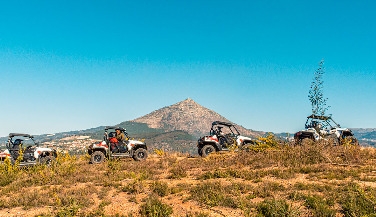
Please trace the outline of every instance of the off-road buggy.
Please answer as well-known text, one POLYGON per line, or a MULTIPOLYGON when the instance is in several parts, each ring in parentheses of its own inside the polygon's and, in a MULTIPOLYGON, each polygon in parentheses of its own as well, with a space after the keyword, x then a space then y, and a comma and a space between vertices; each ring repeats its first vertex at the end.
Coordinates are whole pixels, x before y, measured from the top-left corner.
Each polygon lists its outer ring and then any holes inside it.
POLYGON ((198 139, 198 145, 197 143, 198 150, 198 154, 204 158, 212 152, 225 151, 229 151, 230 147, 241 148, 248 146, 246 145, 251 145, 256 144, 256 141, 248 137, 241 136, 235 125, 231 123, 218 121, 214 121, 211 127, 209 136, 204 136, 198 139))
POLYGON ((128 158, 132 157, 134 160, 139 161, 144 160, 148 157, 147 151, 147 147, 145 143, 140 141, 134 140, 130 140, 125 128, 113 126, 107 126, 104 130, 104 134, 103 141, 98 143, 91 144, 88 148, 88 154, 91 155, 90 160, 91 163, 96 164, 102 163, 105 159, 124 158, 128 158), (125 134, 126 140, 122 143, 116 139, 116 129, 118 129, 125 134))
POLYGON ((9 133, 8 140, 6 144, 6 149, 0 152, 0 158, 2 163, 8 158, 13 165, 16 161, 19 160, 19 166, 30 166, 38 164, 46 164, 48 165, 57 157, 56 150, 50 148, 40 147, 38 142, 36 143, 33 136, 28 134, 14 133, 9 133))
POLYGON ((312 114, 312 115, 308 116, 305 125, 305 130, 302 130, 294 134, 294 139, 296 144, 300 144, 305 139, 309 139, 313 141, 318 141, 323 139, 328 141, 336 145, 343 144, 346 142, 350 144, 358 145, 358 140, 354 136, 351 130, 347 128, 343 128, 332 119, 331 116, 322 116, 312 114))

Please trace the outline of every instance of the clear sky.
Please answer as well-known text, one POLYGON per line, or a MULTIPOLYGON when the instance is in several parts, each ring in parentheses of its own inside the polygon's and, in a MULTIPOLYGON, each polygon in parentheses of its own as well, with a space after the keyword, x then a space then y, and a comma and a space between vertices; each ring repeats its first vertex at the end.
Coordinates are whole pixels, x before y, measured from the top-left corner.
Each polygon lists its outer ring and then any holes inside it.
POLYGON ((43 0, 25 1, 0 1, 0 137, 12 132, 42 134, 84 129, 105 125, 111 125, 137 118, 160 108, 174 104, 187 98, 191 98, 201 105, 217 112, 232 121, 249 129, 278 132, 294 132, 304 127, 305 119, 312 109, 307 95, 320 59, 325 59, 324 96, 328 98, 329 114, 344 127, 357 128, 376 128, 376 122, 376 1, 322 0, 311 1, 293 0, 260 0, 238 1, 234 0, 182 1, 177 0, 99 1, 43 0))

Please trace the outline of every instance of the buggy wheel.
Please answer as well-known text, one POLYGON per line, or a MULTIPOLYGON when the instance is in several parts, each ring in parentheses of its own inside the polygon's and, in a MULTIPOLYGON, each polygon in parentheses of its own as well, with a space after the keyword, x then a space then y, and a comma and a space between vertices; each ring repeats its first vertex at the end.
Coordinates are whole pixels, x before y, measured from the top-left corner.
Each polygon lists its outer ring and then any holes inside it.
POLYGON ((92 153, 90 162, 94 164, 99 164, 104 162, 105 160, 105 154, 101 151, 94 151, 96 152, 92 153))
POLYGON ((199 156, 203 157, 202 156, 202 148, 198 148, 198 152, 199 156))
POLYGON ((142 148, 138 148, 134 153, 133 158, 134 160, 139 161, 146 160, 146 159, 148 155, 146 150, 142 148))
POLYGON ((248 151, 251 147, 256 145, 256 143, 252 141, 244 141, 243 143, 242 141, 241 148, 243 150, 247 150, 248 151))
POLYGON ((49 156, 44 156, 39 158, 39 163, 42 164, 49 166, 51 165, 54 160, 55 162, 55 157, 53 156, 47 155, 49 156))
POLYGON ((216 151, 214 147, 211 145, 205 145, 202 149, 202 151, 201 149, 202 155, 200 156, 205 157, 206 157, 211 153, 216 151))
POLYGON ((335 134, 329 136, 329 140, 330 144, 335 145, 333 146, 338 146, 340 143, 339 139, 337 138, 335 134))

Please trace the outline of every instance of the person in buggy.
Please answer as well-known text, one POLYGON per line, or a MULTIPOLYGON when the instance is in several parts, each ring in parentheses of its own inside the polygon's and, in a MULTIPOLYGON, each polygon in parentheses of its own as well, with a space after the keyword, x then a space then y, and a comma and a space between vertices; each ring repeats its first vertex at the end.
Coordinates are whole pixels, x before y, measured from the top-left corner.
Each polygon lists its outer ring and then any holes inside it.
POLYGON ((22 145, 22 141, 24 141, 20 139, 16 139, 13 143, 12 149, 19 150, 20 150, 20 149, 22 145))
POLYGON ((11 151, 14 156, 15 160, 16 159, 19 157, 19 153, 21 149, 22 145, 22 141, 24 140, 20 139, 16 139, 12 144, 12 149, 11 151))
POLYGON ((121 128, 117 128, 116 127, 115 132, 111 132, 109 135, 109 140, 111 147, 112 154, 113 153, 125 153, 127 150, 125 142, 126 138, 124 131, 126 129, 121 128))

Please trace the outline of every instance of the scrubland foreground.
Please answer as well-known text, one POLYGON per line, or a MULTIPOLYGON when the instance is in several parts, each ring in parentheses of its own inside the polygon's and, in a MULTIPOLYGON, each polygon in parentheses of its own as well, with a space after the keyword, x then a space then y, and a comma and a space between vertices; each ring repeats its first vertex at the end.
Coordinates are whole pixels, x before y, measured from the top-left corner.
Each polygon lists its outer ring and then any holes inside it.
POLYGON ((281 216, 376 216, 376 149, 345 145, 341 146, 333 146, 323 143, 314 143, 310 141, 305 141, 300 147, 289 144, 279 144, 260 145, 245 151, 237 151, 212 154, 206 158, 195 157, 174 153, 166 153, 158 149, 145 161, 137 162, 130 159, 118 161, 107 161, 103 164, 97 165, 89 164, 88 156, 73 156, 60 154, 55 162, 49 168, 43 165, 22 169, 12 166, 7 163, 0 165, 0 216, 148 216, 281 216))

